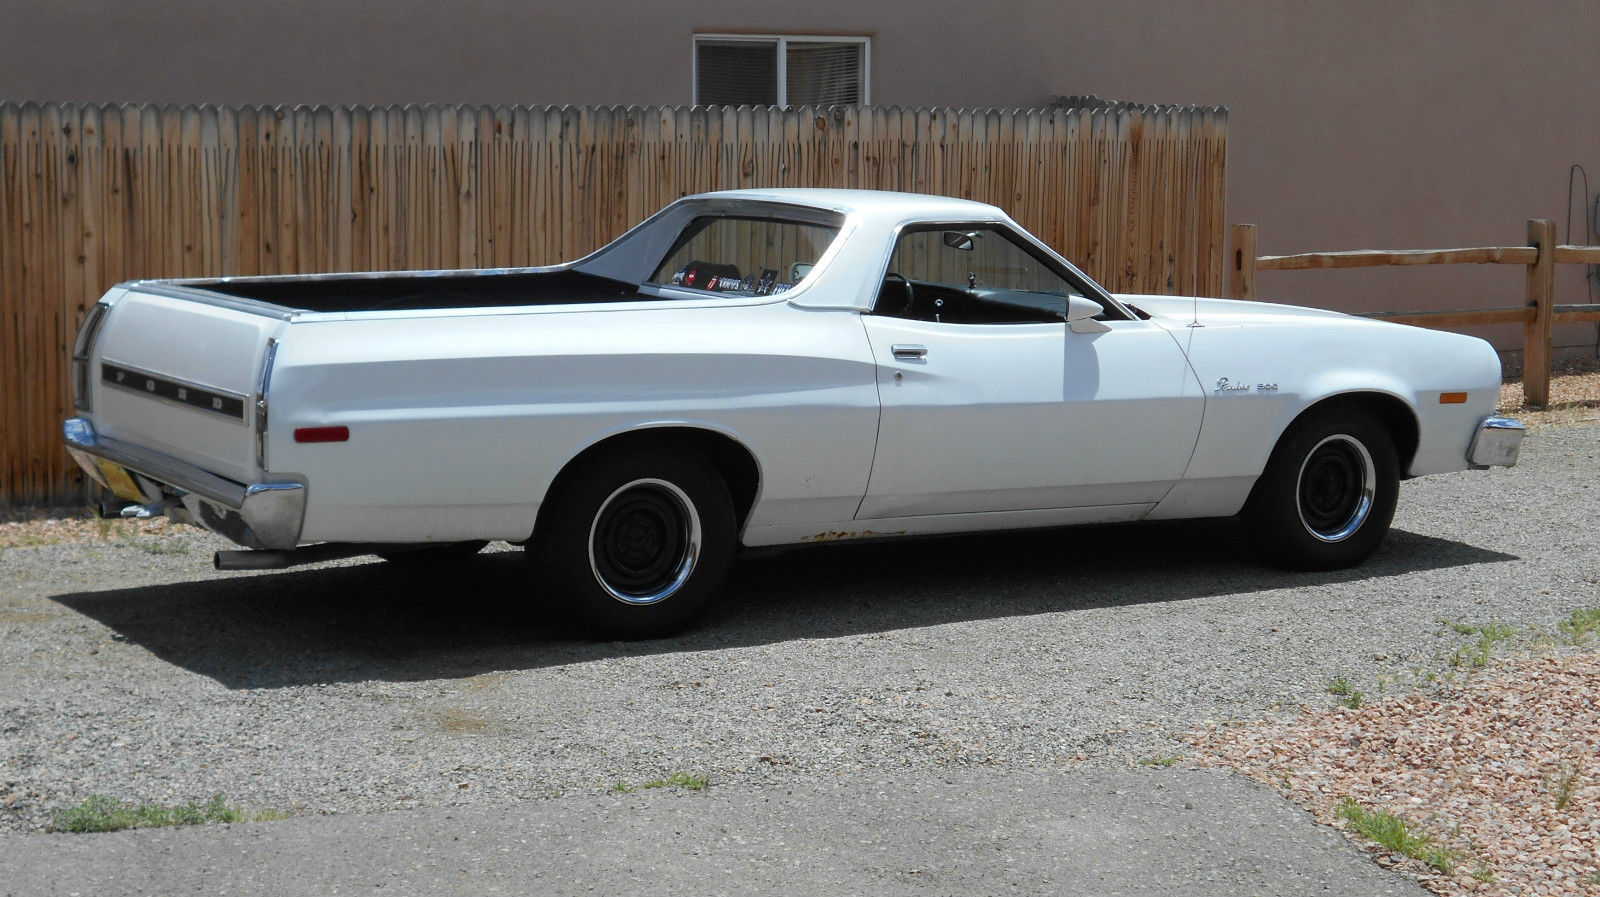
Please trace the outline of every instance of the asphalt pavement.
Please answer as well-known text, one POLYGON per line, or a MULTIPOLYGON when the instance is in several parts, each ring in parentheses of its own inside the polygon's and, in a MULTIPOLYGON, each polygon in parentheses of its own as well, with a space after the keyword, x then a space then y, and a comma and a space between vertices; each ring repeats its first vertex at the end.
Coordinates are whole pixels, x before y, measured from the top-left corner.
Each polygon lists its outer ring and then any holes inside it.
POLYGON ((872 895, 1015 894, 1324 897, 1426 894, 1418 884, 1375 866, 1352 844, 1259 784, 1219 771, 1175 768, 1139 770, 1084 767, 1049 770, 974 769, 901 771, 896 774, 777 787, 712 786, 701 791, 657 790, 539 800, 493 808, 420 810, 307 817, 263 823, 94 834, 0 835, 0 893, 8 897, 135 894, 318 895, 364 893, 447 895, 519 894, 872 895))

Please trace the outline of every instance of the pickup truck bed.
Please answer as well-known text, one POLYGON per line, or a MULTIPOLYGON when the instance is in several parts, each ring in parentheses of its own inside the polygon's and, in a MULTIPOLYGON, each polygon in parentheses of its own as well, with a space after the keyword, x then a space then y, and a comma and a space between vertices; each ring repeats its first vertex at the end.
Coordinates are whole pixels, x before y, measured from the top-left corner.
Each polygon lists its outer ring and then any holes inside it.
POLYGON ((185 286, 271 304, 295 310, 318 312, 350 312, 522 306, 630 301, 640 298, 636 284, 570 270, 462 273, 458 272, 222 279, 183 282, 185 286))

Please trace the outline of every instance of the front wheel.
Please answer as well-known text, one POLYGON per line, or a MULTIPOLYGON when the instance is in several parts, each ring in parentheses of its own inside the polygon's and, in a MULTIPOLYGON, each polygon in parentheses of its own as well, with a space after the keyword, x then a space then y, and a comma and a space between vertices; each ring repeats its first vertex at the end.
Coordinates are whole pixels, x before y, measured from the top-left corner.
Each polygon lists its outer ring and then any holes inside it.
POLYGON ((727 575, 733 553, 736 526, 730 493, 718 472, 703 456, 691 451, 655 450, 604 457, 589 465, 554 496, 538 538, 528 546, 530 556, 551 581, 565 615, 587 634, 605 638, 628 639, 663 637, 681 629, 706 610, 727 575))
POLYGON ((1341 404, 1315 411, 1296 421, 1282 436, 1243 511, 1242 518, 1270 562, 1293 569, 1316 570, 1336 569, 1356 565, 1374 553, 1390 527, 1398 496, 1398 460, 1392 437, 1380 421, 1359 406, 1341 404))

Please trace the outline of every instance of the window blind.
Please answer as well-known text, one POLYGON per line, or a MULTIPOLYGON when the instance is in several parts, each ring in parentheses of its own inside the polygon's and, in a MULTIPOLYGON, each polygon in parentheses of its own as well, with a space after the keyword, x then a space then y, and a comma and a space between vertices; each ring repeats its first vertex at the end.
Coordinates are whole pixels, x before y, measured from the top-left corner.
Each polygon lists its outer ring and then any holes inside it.
POLYGON ((775 105, 779 103, 777 84, 777 44, 771 43, 702 41, 697 44, 696 98, 699 103, 710 105, 775 105))
POLYGON ((854 105, 861 103, 863 45, 857 42, 841 43, 825 43, 792 41, 787 43, 786 104, 791 105, 854 105))

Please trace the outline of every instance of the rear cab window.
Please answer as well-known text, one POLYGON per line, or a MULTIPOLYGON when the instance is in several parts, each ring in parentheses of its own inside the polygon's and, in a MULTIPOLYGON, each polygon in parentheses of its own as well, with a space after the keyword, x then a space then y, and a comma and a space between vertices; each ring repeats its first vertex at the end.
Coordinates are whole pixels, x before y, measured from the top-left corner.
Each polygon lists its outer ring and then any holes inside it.
POLYGON ((651 284, 711 294, 742 297, 769 296, 784 293, 802 283, 839 233, 840 226, 774 217, 716 215, 695 217, 685 227, 647 281, 651 284))

